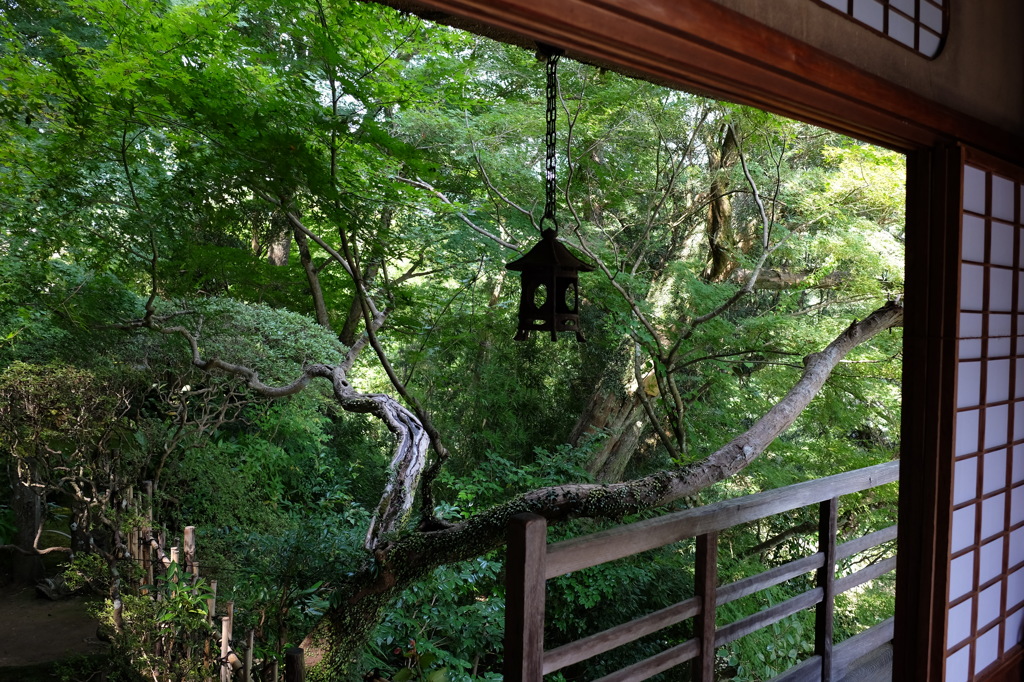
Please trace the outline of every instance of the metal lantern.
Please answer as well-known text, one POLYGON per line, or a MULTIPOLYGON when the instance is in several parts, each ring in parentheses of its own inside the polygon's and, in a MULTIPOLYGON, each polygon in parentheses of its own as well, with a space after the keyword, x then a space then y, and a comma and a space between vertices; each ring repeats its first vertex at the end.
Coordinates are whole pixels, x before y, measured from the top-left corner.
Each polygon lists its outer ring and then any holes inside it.
POLYGON ((526 340, 531 331, 550 332, 551 340, 556 340, 556 332, 575 332, 577 341, 585 341, 580 329, 579 308, 578 273, 593 271, 595 267, 574 256, 568 248, 557 239, 557 230, 549 229, 542 232, 542 239, 522 257, 506 265, 506 269, 521 272, 521 289, 516 340, 526 340))
POLYGON ((521 286, 517 333, 514 338, 518 341, 527 340, 531 331, 548 331, 553 342, 558 332, 574 332, 579 343, 585 340, 580 329, 579 306, 578 273, 593 271, 595 267, 577 258, 558 238, 558 224, 555 218, 556 196, 556 166, 557 66, 561 51, 549 46, 538 46, 547 56, 546 110, 545 209, 540 223, 541 241, 520 258, 506 265, 506 269, 521 272, 521 286), (545 224, 551 224, 553 228, 544 229, 545 224))

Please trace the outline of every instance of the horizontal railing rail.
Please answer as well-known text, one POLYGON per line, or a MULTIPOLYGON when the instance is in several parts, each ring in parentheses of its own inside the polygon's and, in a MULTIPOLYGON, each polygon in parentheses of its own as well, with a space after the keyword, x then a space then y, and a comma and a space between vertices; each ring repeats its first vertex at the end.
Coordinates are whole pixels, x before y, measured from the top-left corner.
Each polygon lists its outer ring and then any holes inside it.
POLYGON ((712 681, 715 649, 812 606, 816 609, 815 654, 793 669, 799 679, 830 680, 850 663, 849 657, 892 631, 891 620, 848 641, 834 656, 832 651, 834 597, 895 569, 895 556, 874 563, 841 578, 834 577, 837 562, 896 539, 895 525, 837 545, 838 498, 899 480, 898 462, 892 462, 669 514, 549 545, 545 518, 529 514, 518 515, 510 522, 506 587, 506 621, 505 678, 507 682, 537 682, 544 676, 692 618, 695 637, 645 660, 602 678, 600 682, 642 680, 693 659, 694 680, 712 681), (545 587, 546 580, 692 538, 696 538, 695 596, 623 624, 546 652, 543 647, 545 587), (723 586, 717 585, 717 548, 719 531, 815 504, 819 506, 818 552, 723 586), (722 627, 715 627, 716 608, 814 571, 817 585, 800 595, 722 627))

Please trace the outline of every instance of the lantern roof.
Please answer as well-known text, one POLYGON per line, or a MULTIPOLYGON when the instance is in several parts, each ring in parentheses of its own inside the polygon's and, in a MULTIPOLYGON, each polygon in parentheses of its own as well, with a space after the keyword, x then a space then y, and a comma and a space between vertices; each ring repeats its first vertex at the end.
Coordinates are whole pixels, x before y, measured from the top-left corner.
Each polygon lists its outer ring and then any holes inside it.
POLYGON ((525 254, 518 259, 506 264, 507 270, 520 271, 551 268, 553 266, 562 269, 587 272, 593 271, 596 267, 575 256, 562 242, 557 239, 557 231, 552 229, 542 231, 542 239, 525 254))

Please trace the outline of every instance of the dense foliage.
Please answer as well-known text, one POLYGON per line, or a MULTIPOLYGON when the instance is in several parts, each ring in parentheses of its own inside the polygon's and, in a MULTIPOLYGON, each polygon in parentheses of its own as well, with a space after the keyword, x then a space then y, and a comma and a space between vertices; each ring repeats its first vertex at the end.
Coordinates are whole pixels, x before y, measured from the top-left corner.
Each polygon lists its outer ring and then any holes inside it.
MULTIPOLYGON (((562 60, 559 105, 559 215, 562 238, 599 269, 582 277, 584 343, 513 340, 519 283, 503 267, 536 240, 543 199, 543 64, 529 51, 461 33, 377 6, 346 0, 190 0, 142 3, 113 0, 0 0, 0 452, 11 486, 0 497, 0 542, 22 548, 2 555, 22 578, 38 570, 36 551, 62 543, 46 530, 72 527, 70 574, 126 594, 117 648, 126 667, 184 676, 209 674, 180 663, 208 637, 198 592, 171 591, 162 608, 137 597, 140 578, 118 553, 126 535, 145 524, 126 491, 153 481, 155 520, 171 538, 196 525, 205 576, 213 576, 268 660, 314 631, 330 641, 325 675, 358 677, 373 667, 413 679, 495 679, 500 672, 503 601, 501 540, 478 534, 433 547, 428 530, 484 527, 531 490, 567 483, 615 483, 700 462, 763 417, 802 375, 804 358, 902 291, 903 157, 820 129, 562 60), (395 428, 372 410, 395 410, 431 444, 431 459, 411 476, 416 499, 400 510, 397 499, 395 428), (139 654, 168 622, 181 629, 180 657, 156 663, 139 654), (268 391, 307 375, 315 380, 286 395, 268 391)), ((795 423, 747 469, 673 504, 700 504, 885 461, 899 455, 900 332, 895 328, 854 349, 795 423)), ((687 597, 692 589, 693 548, 684 545, 556 582, 549 591, 550 646, 687 597)), ((794 515, 731 531, 723 540, 722 580, 751 574, 806 552, 815 534, 809 517, 794 515)), ((719 669, 736 679, 766 679, 808 654, 808 619, 796 617, 719 651, 719 669)), ((845 500, 840 532, 855 536, 893 522, 895 491, 845 500)), ((841 603, 838 629, 848 636, 887 614, 893 585, 884 582, 841 603)), ((689 636, 684 625, 566 673, 566 679, 590 679, 689 636)), ((783 586, 719 613, 727 621, 786 597, 783 586)), ((562 537, 594 529, 602 522, 581 518, 552 531, 562 537)))

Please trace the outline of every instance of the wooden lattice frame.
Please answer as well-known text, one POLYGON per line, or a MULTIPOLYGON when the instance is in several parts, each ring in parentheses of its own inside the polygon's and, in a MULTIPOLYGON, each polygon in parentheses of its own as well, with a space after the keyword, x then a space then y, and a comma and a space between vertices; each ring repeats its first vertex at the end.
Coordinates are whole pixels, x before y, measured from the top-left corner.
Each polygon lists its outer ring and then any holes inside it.
POLYGON ((1019 178, 1007 177, 975 157, 964 164, 960 257, 960 314, 958 328, 955 457, 952 481, 952 506, 949 573, 949 612, 946 637, 947 676, 969 679, 990 666, 1019 641, 1024 619, 1024 336, 1024 192, 1019 178))
POLYGON ((930 59, 937 57, 942 50, 949 27, 949 5, 952 0, 814 0, 820 4, 845 15, 868 28, 921 55, 930 59))

